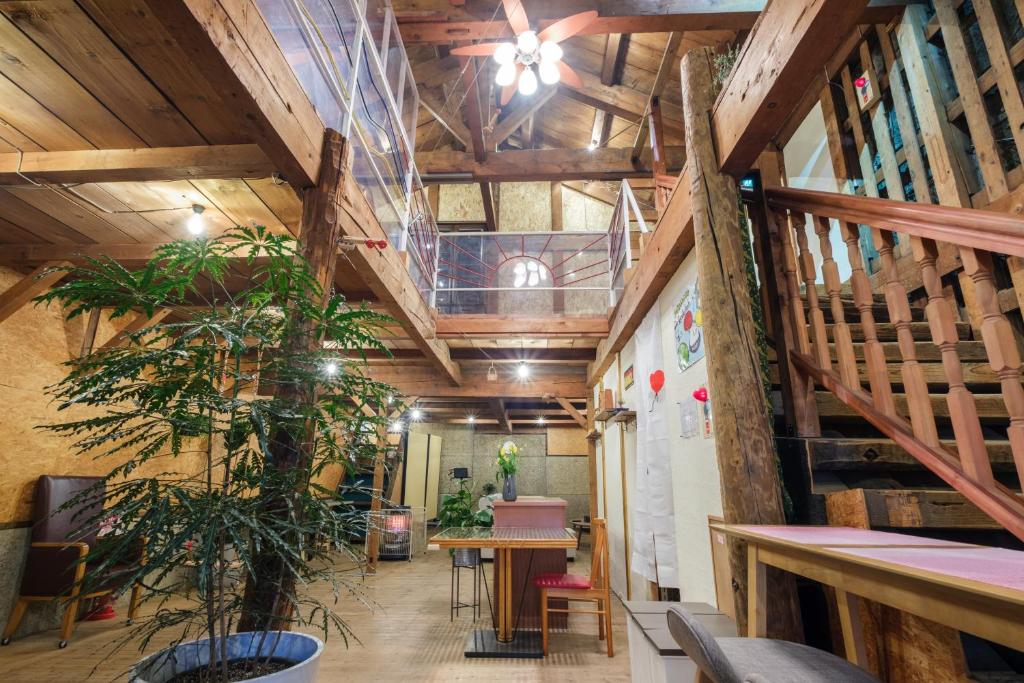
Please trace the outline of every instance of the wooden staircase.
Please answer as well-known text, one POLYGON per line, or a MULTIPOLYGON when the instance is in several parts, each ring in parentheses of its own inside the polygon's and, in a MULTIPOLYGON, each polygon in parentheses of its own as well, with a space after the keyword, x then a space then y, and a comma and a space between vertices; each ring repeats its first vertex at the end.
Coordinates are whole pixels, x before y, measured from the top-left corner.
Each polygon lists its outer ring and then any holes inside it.
POLYGON ((1002 537, 1001 543, 1019 546, 1024 540, 1024 502, 1019 489, 1024 472, 1024 386, 1021 382, 1021 341, 1001 309, 995 282, 993 253, 1024 258, 1024 219, 1004 214, 784 188, 766 188, 763 209, 751 214, 761 238, 759 268, 775 277, 762 287, 776 360, 773 370, 777 431, 785 479, 801 521, 908 530, 988 533, 1002 537), (963 320, 936 268, 938 259, 960 258, 974 304, 973 326, 963 320), (861 258, 859 225, 870 226, 881 265, 874 292, 861 258), (837 222, 853 274, 842 284, 830 236, 837 222), (897 238, 908 255, 918 283, 908 282, 906 263, 896 264, 897 238))
MULTIPOLYGON (((968 532, 1000 545, 1017 545, 1001 526, 967 499, 824 387, 816 386, 814 394, 822 435, 811 437, 776 437, 786 484, 800 524, 846 524, 898 531, 926 530, 943 535, 963 536, 968 532)), ((988 364, 983 342, 973 340, 969 323, 957 323, 958 349, 963 368, 966 387, 974 393, 994 478, 1011 490, 1020 491, 1013 456, 1005 429, 1009 416, 1001 397, 999 379, 988 364)), ((912 308, 911 332, 918 361, 927 386, 942 447, 956 451, 946 398, 949 388, 938 349, 932 341, 922 308, 912 308)), ((890 321, 883 295, 875 295, 872 307, 876 334, 881 343, 897 413, 907 415, 907 400, 899 365, 901 359, 895 325, 890 321)), ((863 386, 869 383, 864 357, 864 336, 860 325, 850 325, 859 378, 863 386)), ((777 361, 771 366, 777 434, 786 434, 777 361)), ((842 298, 847 320, 859 314, 851 298, 842 298)), ((831 312, 825 315, 828 339, 835 338, 831 312)), ((832 363, 838 362, 835 343, 828 344, 832 363)))

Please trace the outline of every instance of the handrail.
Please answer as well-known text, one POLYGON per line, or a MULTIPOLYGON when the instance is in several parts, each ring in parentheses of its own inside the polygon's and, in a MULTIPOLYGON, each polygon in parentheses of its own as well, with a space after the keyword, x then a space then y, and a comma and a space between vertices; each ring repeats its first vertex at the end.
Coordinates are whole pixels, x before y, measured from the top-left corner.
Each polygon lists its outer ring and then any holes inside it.
POLYGON ((949 242, 957 245, 1024 257, 1024 219, 1008 214, 969 208, 953 207, 877 198, 870 198, 829 192, 779 187, 765 187, 765 195, 770 208, 820 215, 941 242, 949 242))

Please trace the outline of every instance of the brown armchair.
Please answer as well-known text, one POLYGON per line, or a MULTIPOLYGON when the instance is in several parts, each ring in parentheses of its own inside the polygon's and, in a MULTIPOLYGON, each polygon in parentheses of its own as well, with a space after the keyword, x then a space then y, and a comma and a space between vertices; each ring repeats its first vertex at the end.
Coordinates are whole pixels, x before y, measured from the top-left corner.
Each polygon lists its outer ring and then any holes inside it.
MULTIPOLYGON (((30 602, 63 599, 64 611, 61 623, 59 647, 65 648, 73 631, 80 601, 109 594, 123 587, 135 568, 144 561, 144 549, 140 548, 130 562, 113 567, 107 576, 90 586, 90 592, 83 593, 82 580, 87 571, 88 554, 97 544, 97 528, 83 529, 83 525, 100 512, 102 496, 97 496, 84 504, 65 509, 61 507, 102 480, 98 477, 41 476, 36 483, 31 543, 19 592, 19 597, 4 629, 0 644, 7 645, 21 622, 30 602)), ((128 624, 134 619, 142 586, 134 584, 128 614, 128 624)))

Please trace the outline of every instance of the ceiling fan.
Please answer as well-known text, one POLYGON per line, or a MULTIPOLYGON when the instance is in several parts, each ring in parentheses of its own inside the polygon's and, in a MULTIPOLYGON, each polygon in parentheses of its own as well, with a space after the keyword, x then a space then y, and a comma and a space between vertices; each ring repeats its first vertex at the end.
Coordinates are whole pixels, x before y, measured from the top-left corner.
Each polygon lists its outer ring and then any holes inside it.
POLYGON ((455 48, 450 54, 465 56, 492 56, 500 66, 495 77, 496 84, 502 87, 501 104, 506 105, 517 89, 522 96, 529 96, 536 92, 538 85, 538 74, 533 73, 535 64, 541 81, 550 85, 563 80, 577 88, 582 86, 582 81, 576 72, 562 61, 563 50, 558 44, 581 31, 598 17, 598 11, 585 11, 559 20, 538 33, 531 29, 521 0, 502 0, 505 12, 512 30, 516 37, 515 42, 483 43, 455 48))

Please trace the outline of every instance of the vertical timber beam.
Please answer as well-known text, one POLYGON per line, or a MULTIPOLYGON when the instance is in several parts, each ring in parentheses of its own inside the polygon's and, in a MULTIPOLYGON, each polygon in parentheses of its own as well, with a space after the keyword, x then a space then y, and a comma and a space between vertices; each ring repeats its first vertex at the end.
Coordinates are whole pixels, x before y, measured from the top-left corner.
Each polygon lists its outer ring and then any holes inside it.
POLYGON ((387 405, 379 406, 379 414, 380 420, 376 429, 376 434, 378 449, 374 459, 374 467, 370 516, 368 523, 367 562, 370 573, 375 573, 379 556, 381 522, 380 513, 382 507, 383 489, 385 469, 385 457, 384 453, 387 446, 387 431, 386 427, 388 410, 387 405))
MULTIPOLYGON (((760 410, 750 411, 751 397, 764 394, 744 258, 743 235, 740 230, 737 183, 720 168, 713 141, 710 112, 714 103, 712 68, 713 53, 705 47, 685 54, 680 68, 699 287, 705 302, 708 381, 716 417, 714 428, 721 479, 723 511, 726 523, 785 524, 785 518, 775 452, 767 404, 760 410)), ((776 571, 768 575, 768 591, 773 597, 767 632, 772 637, 798 641, 803 639, 793 578, 776 571)), ((746 632, 747 570, 745 547, 732 541, 729 550, 731 568, 737 584, 735 597, 739 631, 746 632)))
MULTIPOLYGON (((337 244, 343 233, 340 206, 345 184, 345 161, 348 149, 343 136, 336 130, 328 129, 324 132, 317 185, 300 191, 303 205, 299 239, 301 252, 320 290, 320 307, 327 304, 334 280, 337 260, 337 244)), ((242 632, 269 629, 289 628, 291 605, 279 597, 295 592, 294 580, 289 586, 281 582, 283 559, 274 552, 265 550, 254 552, 252 573, 247 576, 237 631, 242 632)), ((307 424, 305 436, 284 428, 270 436, 275 459, 267 465, 281 471, 309 468, 312 458, 311 445, 314 440, 311 425, 307 424)), ((322 343, 315 320, 301 317, 294 321, 292 334, 281 342, 285 352, 299 353, 319 349, 322 343)), ((284 405, 292 405, 297 413, 316 400, 305 384, 279 386, 277 398, 284 405)), ((284 501, 270 498, 264 504, 270 506, 281 506, 284 501)), ((291 310, 287 315, 299 315, 291 310)))
POLYGON ((597 487, 597 444, 595 439, 590 436, 595 431, 595 402, 592 388, 588 393, 586 405, 588 461, 589 493, 589 513, 591 520, 599 518, 597 487))

